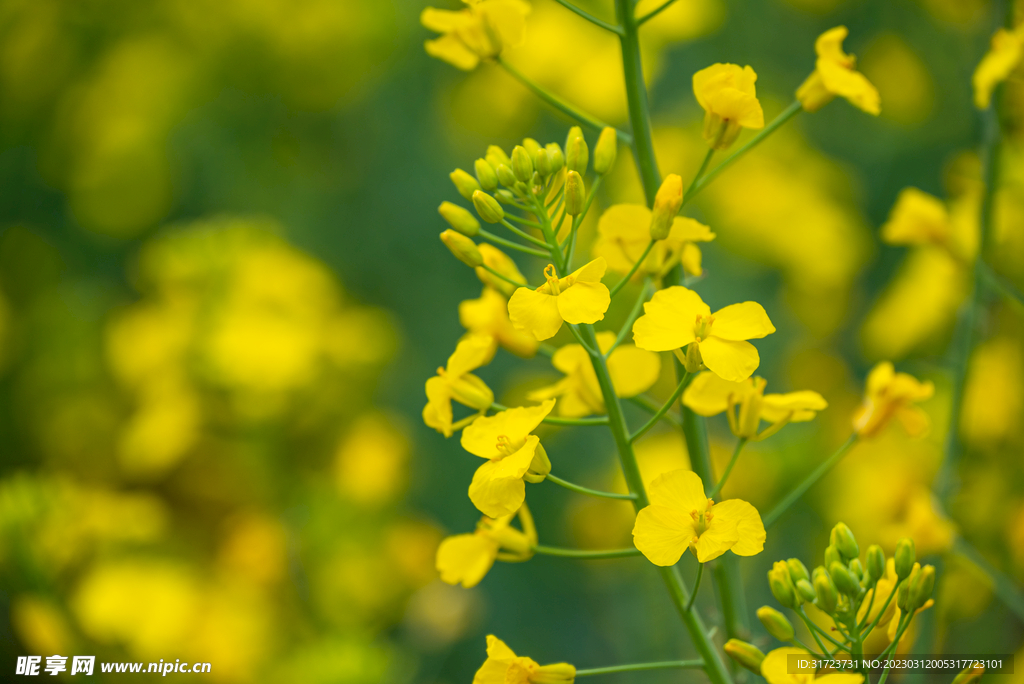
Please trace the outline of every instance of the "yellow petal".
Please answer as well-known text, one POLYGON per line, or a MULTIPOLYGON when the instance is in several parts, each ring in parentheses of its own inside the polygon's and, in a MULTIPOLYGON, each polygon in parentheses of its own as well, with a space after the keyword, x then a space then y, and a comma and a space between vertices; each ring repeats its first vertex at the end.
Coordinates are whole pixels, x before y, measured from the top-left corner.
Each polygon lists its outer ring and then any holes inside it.
POLYGON ((681 256, 681 262, 686 273, 690 275, 698 276, 703 273, 702 264, 702 254, 700 249, 696 245, 689 243, 684 244, 681 256))
POLYGON ((913 187, 907 187, 901 191, 886 223, 881 228, 881 238, 885 243, 897 245, 904 244, 908 245, 915 244, 940 243, 948 239, 951 229, 949 213, 944 203, 936 197, 913 187))
POLYGON ((492 635, 487 635, 487 647, 486 651, 489 658, 501 660, 506 659, 510 660, 517 657, 513 650, 509 647, 500 639, 492 635))
POLYGON ((1024 46, 1018 31, 1009 31, 1000 27, 992 37, 990 49, 979 63, 973 75, 974 99, 976 107, 980 109, 987 109, 990 103, 992 93, 997 85, 1008 77, 1019 64, 1024 53, 1024 46))
POLYGON ((759 356, 755 347, 746 341, 732 341, 721 339, 714 334, 706 340, 701 341, 699 346, 702 359, 707 368, 726 380, 737 382, 747 379, 759 365, 759 356))
POLYGON ((650 505, 641 510, 637 515, 633 532, 634 544, 652 564, 663 566, 674 565, 685 551, 695 534, 692 518, 688 514, 676 509, 657 505, 650 505))
POLYGON ((921 408, 914 406, 907 406, 899 409, 896 413, 896 417, 909 435, 912 437, 922 437, 927 434, 930 428, 930 420, 927 414, 921 408))
POLYGON ((866 393, 870 396, 874 396, 880 394, 892 381, 895 375, 894 365, 886 360, 877 364, 870 372, 866 381, 866 393))
POLYGON ((476 68, 480 60, 479 56, 471 50, 457 37, 453 34, 446 34, 436 39, 425 41, 424 46, 428 55, 442 60, 461 70, 470 71, 476 68))
POLYGON ((498 544, 484 535, 472 534, 462 534, 445 538, 438 547, 436 559, 436 567, 443 582, 454 585, 461 583, 463 587, 469 588, 477 585, 491 568, 497 556, 499 548, 498 544))
POLYGON ((761 417, 765 420, 772 423, 788 418, 792 422, 801 422, 813 419, 816 412, 827 408, 827 403, 821 394, 808 390, 783 394, 768 394, 763 397, 761 417))
POLYGON ((481 417, 477 419, 462 432, 461 443, 462 447, 475 455, 489 459, 498 459, 504 456, 497 448, 498 436, 503 435, 514 444, 526 441, 528 435, 538 426, 554 407, 555 401, 550 399, 539 406, 513 408, 500 412, 493 416, 481 417))
POLYGON ((607 360, 607 367, 617 394, 621 397, 633 397, 649 389, 657 380, 660 374, 660 358, 656 353, 640 349, 630 344, 618 346, 607 360))
POLYGON ((524 43, 526 35, 526 23, 525 18, 530 12, 531 6, 522 0, 489 0, 478 5, 491 27, 498 33, 503 47, 518 47, 524 43))
POLYGON ((846 673, 832 673, 814 679, 815 684, 861 684, 864 680, 864 676, 860 674, 846 673))
POLYGON ((715 373, 706 371, 701 373, 691 381, 683 394, 683 404, 698 414, 704 416, 714 416, 727 410, 730 394, 737 400, 747 392, 746 383, 734 382, 724 380, 715 373))
POLYGON ((728 340, 738 340, 759 339, 776 331, 762 306, 755 302, 750 301, 727 306, 714 313, 714 321, 711 331, 712 336, 728 340))
POLYGON ((764 127, 764 117, 762 108, 758 100, 754 95, 745 93, 732 88, 723 88, 709 97, 710 110, 722 118, 736 123, 745 128, 759 129, 764 127))
POLYGON ((650 301, 644 304, 645 314, 639 318, 633 326, 634 340, 638 347, 652 351, 669 351, 683 347, 694 340, 694 325, 698 315, 710 316, 710 310, 696 292, 680 286, 673 286, 656 292, 650 301))
POLYGON ((569 374, 574 372, 582 365, 590 363, 590 356, 582 346, 578 344, 567 344, 557 350, 552 356, 552 365, 558 370, 565 374, 569 374))
POLYGON ((453 416, 450 400, 450 384, 447 378, 439 376, 435 376, 426 380, 425 387, 428 403, 423 410, 423 418, 426 425, 442 433, 447 437, 451 437, 453 416))
POLYGON ((421 24, 428 29, 440 33, 448 33, 463 27, 468 23, 473 21, 471 14, 464 10, 460 11, 442 10, 431 7, 427 7, 422 12, 420 18, 421 24))
POLYGON ((819 59, 816 64, 816 70, 820 75, 827 90, 843 97, 862 110, 876 116, 880 113, 880 96, 874 85, 861 73, 845 67, 835 62, 819 59))
POLYGON ((735 525, 737 542, 730 548, 735 554, 743 556, 751 556, 763 551, 766 534, 762 520, 756 508, 748 502, 737 499, 732 499, 715 504, 712 509, 715 517, 709 531, 721 520, 730 522, 735 525))
POLYGON ((595 283, 600 283, 607 269, 607 265, 604 259, 599 257, 593 260, 576 271, 572 273, 569 277, 576 282, 595 283))
POLYGON ((460 376, 488 363, 493 358, 494 350, 494 339, 489 335, 470 334, 466 336, 457 344, 456 349, 448 360, 445 372, 452 376, 460 376))
POLYGON ((516 656, 503 642, 492 635, 487 636, 487 650, 488 656, 484 663, 474 676, 473 684, 505 684, 506 676, 509 666, 516 656))
POLYGON ((771 684, 809 684, 814 681, 815 669, 812 667, 799 673, 791 674, 788 665, 788 659, 790 655, 810 658, 810 654, 804 649, 792 647, 786 647, 773 650, 767 654, 761 666, 761 675, 771 684))
POLYGON ((610 293, 607 287, 599 282, 582 282, 578 281, 562 292, 555 298, 557 302, 557 310, 564 321, 572 324, 593 323, 603 319, 610 302, 610 293))
POLYGON ((563 319, 559 309, 557 297, 526 288, 518 288, 512 295, 508 303, 509 317, 515 327, 530 333, 538 340, 545 340, 554 336, 562 326, 563 319))
POLYGON ((695 545, 696 549, 697 560, 702 563, 714 560, 736 545, 739 539, 736 522, 726 519, 719 520, 716 518, 699 538, 695 545))
POLYGON ((688 217, 677 216, 674 219, 667 239, 671 241, 688 242, 697 242, 710 241, 714 240, 716 236, 708 226, 688 217))
POLYGON ((649 483, 648 488, 649 500, 656 505, 676 509, 684 512, 688 515, 693 510, 702 511, 706 508, 707 500, 701 478, 694 472, 684 469, 676 469, 662 474, 649 483))
MULTIPOLYGON (((477 469, 468 490, 469 497, 476 508, 488 516, 495 518, 514 513, 521 507, 525 499, 525 483, 522 477, 498 477, 494 474, 499 470, 503 461, 487 461, 477 469)), ((526 461, 525 466, 519 461, 516 465, 520 465, 524 474, 531 461, 526 461)), ((513 469, 506 464, 507 471, 513 469)))

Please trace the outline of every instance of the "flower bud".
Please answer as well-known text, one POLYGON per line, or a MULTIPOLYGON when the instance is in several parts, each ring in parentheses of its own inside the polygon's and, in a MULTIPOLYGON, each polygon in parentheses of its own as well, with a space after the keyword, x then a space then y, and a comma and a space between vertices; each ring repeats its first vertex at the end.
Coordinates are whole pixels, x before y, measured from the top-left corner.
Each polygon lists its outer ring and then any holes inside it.
POLYGON ((552 172, 551 160, 547 150, 542 148, 534 155, 534 163, 536 171, 543 178, 550 176, 552 172))
POLYGON ((829 573, 833 580, 838 591, 846 595, 855 596, 859 595, 860 591, 860 587, 858 582, 846 567, 837 561, 833 561, 829 567, 829 573))
POLYGON ((817 599, 817 604, 818 608, 831 615, 835 613, 838 600, 838 593, 834 583, 827 571, 821 566, 817 566, 813 572, 813 584, 817 599))
POLYGON ((534 139, 530 138, 525 138, 522 142, 522 146, 529 153, 531 157, 535 157, 537 152, 542 148, 540 144, 534 139))
POLYGON ((830 544, 826 549, 824 555, 824 566, 830 569, 833 562, 838 562, 842 564, 845 564, 841 554, 835 546, 830 544))
POLYGON ((505 189, 499 189, 494 194, 495 198, 501 203, 506 204, 511 204, 515 201, 515 197, 509 190, 505 189))
POLYGON ((740 665, 754 673, 760 675, 760 671, 761 665, 765 658, 765 654, 752 644, 734 638, 728 640, 723 646, 723 651, 740 665))
POLYGON ((859 582, 863 579, 864 575, 863 567, 859 559, 855 558, 849 562, 849 571, 855 578, 859 582))
POLYGON ((502 185, 509 188, 514 187, 517 181, 516 177, 509 165, 501 164, 496 169, 496 176, 502 185))
POLYGON ((531 684, 571 684, 574 680, 576 676, 576 669, 573 665, 566 663, 559 663, 539 666, 536 671, 529 675, 528 680, 531 684))
POLYGON ((582 174, 586 172, 589 159, 589 152, 587 144, 582 134, 567 143, 566 154, 566 162, 567 168, 582 174))
POLYGON ((869 583, 873 583, 885 575, 886 563, 886 559, 883 551, 879 545, 872 545, 867 549, 866 556, 866 571, 869 579, 869 583))
POLYGON ((542 445, 538 444, 537 448, 534 453, 534 457, 524 478, 527 482, 534 483, 542 482, 550 472, 551 468, 551 464, 548 455, 542 445))
POLYGON ((517 146, 513 149, 512 158, 512 170, 516 178, 523 183, 527 183, 532 177, 534 172, 533 161, 529 152, 523 146, 517 146))
POLYGON ((757 616, 769 634, 781 641, 787 642, 793 640, 795 633, 792 625, 784 615, 770 606, 763 606, 756 611, 757 616))
POLYGON ((798 558, 791 558, 786 561, 792 582, 795 584, 800 580, 810 580, 810 576, 804 564, 798 558))
POLYGON ((509 157, 501 147, 494 145, 488 146, 485 158, 495 170, 499 165, 504 164, 511 168, 511 160, 509 157))
POLYGON ((479 233, 480 225, 476 218, 466 209, 445 200, 438 208, 439 214, 458 232, 471 237, 479 233))
POLYGON ((495 198, 477 189, 471 196, 475 208, 477 212, 484 221, 490 223, 496 223, 500 221, 504 218, 504 211, 495 198))
POLYGON ((910 538, 902 538, 897 544, 894 555, 894 563, 895 569, 898 579, 902 580, 908 577, 914 565, 916 558, 916 551, 914 541, 910 538))
POLYGON ((845 523, 839 522, 833 529, 835 538, 832 542, 847 561, 860 556, 859 547, 852 532, 845 523))
POLYGON ((595 146, 594 153, 594 169, 596 173, 603 175, 611 169, 616 159, 617 153, 617 131, 611 127, 605 127, 602 131, 595 146))
POLYGON ((517 181, 514 187, 515 190, 522 195, 529 193, 529 188, 525 182, 521 182, 517 181))
POLYGON ((930 597, 934 589, 935 581, 935 568, 931 565, 926 565, 921 568, 915 581, 911 582, 909 589, 908 606, 909 610, 916 610, 922 607, 930 597))
POLYGON ((566 139, 564 147, 567 153, 573 140, 578 137, 583 137, 583 133, 581 127, 577 126, 572 126, 569 130, 566 139))
POLYGON ((813 602, 816 597, 816 593, 810 581, 805 579, 800 579, 794 585, 799 595, 804 601, 813 602))
POLYGON ((498 186, 498 180, 494 169, 486 160, 481 158, 474 162, 476 177, 482 189, 489 191, 494 191, 498 186))
POLYGON ((564 166, 565 160, 561 147, 556 143, 553 142, 548 144, 545 148, 551 160, 551 173, 557 173, 564 166))
POLYGON ((458 168, 450 174, 450 178, 460 194, 469 201, 472 197, 474 192, 480 189, 480 186, 476 179, 466 172, 458 168))
POLYGON ((475 243, 469 238, 453 230, 449 229, 440 234, 440 238, 453 254, 461 261, 470 267, 475 268, 483 264, 483 258, 475 243))
POLYGON ((681 207, 683 198, 682 178, 676 174, 669 174, 663 181, 655 197, 650 228, 650 237, 655 240, 662 240, 668 237, 673 222, 681 207))
POLYGON ((685 354, 681 354, 677 349, 675 353, 683 364, 686 371, 691 374, 700 372, 703 367, 703 361, 699 348, 699 344, 696 340, 688 345, 685 351, 685 354))
POLYGON ((768 578, 771 591, 773 595, 783 606, 795 609, 799 606, 799 601, 796 596, 794 588, 791 581, 786 563, 783 561, 777 561, 768 573, 768 578))
POLYGON ((574 170, 570 170, 566 176, 564 196, 565 206, 566 213, 570 216, 576 216, 582 213, 585 201, 585 191, 584 182, 582 176, 574 170))
POLYGON ((954 679, 952 684, 973 684, 978 681, 985 671, 985 666, 980 663, 974 663, 974 664, 960 672, 954 679))
POLYGON ((900 583, 897 595, 897 605, 903 612, 908 611, 910 599, 910 588, 917 579, 920 573, 921 568, 919 563, 914 563, 912 569, 907 578, 900 583))

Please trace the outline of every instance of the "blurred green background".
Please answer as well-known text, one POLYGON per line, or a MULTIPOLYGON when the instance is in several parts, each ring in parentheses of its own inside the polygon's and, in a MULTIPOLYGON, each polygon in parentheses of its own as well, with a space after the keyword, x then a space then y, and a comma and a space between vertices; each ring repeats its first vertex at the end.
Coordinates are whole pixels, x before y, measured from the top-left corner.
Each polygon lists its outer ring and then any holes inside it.
MULTIPOLYGON (((423 383, 455 348, 459 301, 479 296, 480 282, 438 242, 440 201, 459 199, 446 175, 497 143, 508 150, 525 136, 561 142, 569 125, 493 64, 466 74, 425 56, 420 2, 331 0, 153 0, 6 0, 0 4, 0 665, 9 678, 17 655, 97 655, 99 660, 208 660, 216 682, 469 682, 484 657, 484 634, 493 633, 540 662, 569 661, 583 667, 686 656, 689 644, 657 578, 642 558, 586 564, 540 557, 521 565, 498 565, 475 590, 449 587, 436 580, 433 551, 444 534, 470 531, 479 516, 465 494, 476 460, 422 424, 423 383)), ((702 249, 708 277, 696 287, 712 308, 751 298, 764 304, 779 332, 758 344, 770 391, 817 390, 831 403, 819 418, 750 448, 725 491, 765 508, 846 438, 866 370, 880 358, 937 383, 937 397, 925 405, 935 426, 923 442, 891 433, 858 448, 771 533, 764 553, 743 562, 750 610, 770 601, 765 574, 772 561, 794 555, 816 564, 831 524, 845 519, 864 546, 915 535, 920 553, 941 563, 938 602, 915 637, 919 652, 1016 652, 1024 631, 975 567, 949 550, 959 532, 1011 577, 1024 579, 1024 389, 1024 322, 1020 310, 997 304, 983 320, 962 422, 969 449, 949 512, 943 513, 929 495, 949 419, 949 340, 967 282, 955 263, 933 251, 883 246, 876 236, 901 188, 912 185, 947 200, 970 233, 978 198, 980 119, 971 105, 970 78, 997 22, 986 0, 681 0, 643 30, 661 171, 693 175, 702 152, 691 74, 717 61, 752 65, 768 118, 780 111, 812 68, 814 37, 839 23, 851 29, 846 46, 881 92, 883 116, 874 119, 840 101, 789 125, 716 182, 690 212, 719 235, 702 249)), ((511 63, 573 103, 615 124, 626 119, 617 42, 549 0, 534 0, 526 45, 505 54, 511 63)), ((547 483, 527 488, 543 542, 602 549, 628 543, 632 520, 625 504, 584 501, 547 483)), ((579 428, 544 436, 557 471, 590 486, 612 486, 616 462, 608 434, 579 428)), ((1019 285, 1024 277, 1024 170, 1015 146, 1009 150, 997 224, 995 266, 1019 285)), ((501 354, 481 373, 505 405, 556 376, 545 357, 523 361, 501 354)), ((639 450, 645 478, 687 462, 680 438, 668 431, 646 437, 639 450)), ((598 206, 642 199, 629 155, 622 152, 598 206)), ((725 420, 710 420, 716 463, 733 447, 725 420)), ((707 584, 698 602, 714 622, 719 610, 707 584)), ((679 675, 652 673, 619 678, 665 682, 679 675)), ((578 3, 610 18, 610 0, 578 3)), ((616 301, 607 320, 621 322, 629 305, 616 301)), ((582 235, 587 249, 597 222, 590 218, 582 235)), ((534 281, 543 264, 519 262, 534 281)))

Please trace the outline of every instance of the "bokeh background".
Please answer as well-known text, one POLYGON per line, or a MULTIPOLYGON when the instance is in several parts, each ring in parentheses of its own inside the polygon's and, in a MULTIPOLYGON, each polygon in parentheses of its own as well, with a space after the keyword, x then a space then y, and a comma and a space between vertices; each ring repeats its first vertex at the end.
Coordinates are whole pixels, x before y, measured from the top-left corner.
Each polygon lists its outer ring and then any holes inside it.
MULTIPOLYGON (((422 424, 423 384, 461 336, 456 304, 479 295, 481 283, 438 242, 440 201, 459 199, 446 174, 467 167, 493 142, 509 149, 525 136, 561 142, 569 125, 493 64, 466 74, 424 55, 421 0, 226 0, 212 4, 180 0, 3 0, 0 12, 0 678, 12 677, 16 655, 95 654, 99 660, 208 660, 213 682, 468 682, 484 657, 484 635, 492 632, 540 662, 569 661, 583 667, 686 656, 690 647, 659 581, 642 558, 588 563, 538 557, 523 565, 499 565, 472 591, 441 584, 434 569, 434 551, 443 534, 470 531, 479 516, 464 493, 477 460, 422 424)), ((764 304, 779 332, 758 343, 769 391, 816 389, 831 405, 818 419, 748 448, 724 493, 767 507, 846 438, 867 368, 882 358, 937 385, 930 436, 913 442, 895 429, 858 448, 771 533, 764 553, 743 562, 749 608, 771 602, 764 576, 772 561, 795 555, 817 565, 831 524, 847 521, 864 547, 910 535, 940 570, 937 606, 923 615, 913 646, 922 653, 1016 652, 1024 642, 1024 624, 993 595, 988 577, 951 548, 960 536, 1015 582, 1024 581, 1024 318, 1020 309, 995 301, 982 319, 961 421, 968 449, 951 501, 941 505, 930 495, 949 422, 952 331, 967 288, 967 273, 939 249, 883 246, 877 234, 901 188, 915 186, 946 200, 964 236, 976 234, 981 120, 971 105, 970 78, 997 21, 987 0, 681 0, 642 30, 661 170, 691 176, 702 154, 700 111, 689 88, 692 72, 718 61, 751 64, 768 118, 782 109, 813 66, 813 39, 826 28, 845 23, 860 68, 882 92, 882 116, 874 119, 840 101, 797 119, 708 188, 691 212, 719 235, 703 252, 708 277, 696 287, 713 309, 750 298, 764 304)), ((507 52, 507 60, 569 101, 615 124, 626 118, 617 41, 548 0, 533 0, 526 45, 507 52)), ((626 504, 586 500, 546 483, 527 488, 543 542, 598 549, 628 544, 632 518, 626 504)), ((1024 283, 1024 165, 1013 140, 1006 159, 991 260, 1007 278, 1024 283)), ((612 443, 603 429, 576 428, 543 437, 558 472, 585 485, 612 487, 616 478, 612 443)), ((556 376, 545 357, 523 361, 501 353, 481 374, 509 406, 556 376)), ((666 428, 639 443, 645 477, 687 464, 681 437, 666 428)), ((596 209, 642 198, 630 157, 623 151, 596 209)), ((734 443, 722 418, 709 423, 719 468, 734 443)), ((713 621, 720 616, 708 582, 698 602, 713 621)), ((578 1, 599 16, 611 17, 610 0, 578 1)), ((650 673, 617 680, 670 681, 681 675, 650 673)), ((607 318, 617 324, 628 306, 619 301, 607 318)), ((581 236, 587 250, 597 222, 591 218, 581 236)), ((544 264, 520 262, 530 277, 544 264)), ((757 626, 755 643, 771 644, 757 626)), ((668 376, 652 392, 669 392, 668 376)))

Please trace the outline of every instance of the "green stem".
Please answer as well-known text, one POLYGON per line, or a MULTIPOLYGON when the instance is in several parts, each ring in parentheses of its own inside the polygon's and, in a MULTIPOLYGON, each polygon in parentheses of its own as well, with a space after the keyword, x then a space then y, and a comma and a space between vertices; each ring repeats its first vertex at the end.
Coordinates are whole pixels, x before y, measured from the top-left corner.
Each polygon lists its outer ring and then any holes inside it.
MULTIPOLYGON (((849 654, 849 649, 842 643, 832 637, 809 618, 801 605, 797 612, 801 617, 805 624, 812 634, 819 634, 831 643, 849 654)), ((823 649, 825 645, 821 644, 823 649)))
POLYGON ((717 494, 721 491, 738 459, 739 455, 747 441, 747 438, 739 438, 731 459, 718 482, 708 495, 708 498, 714 499, 717 494))
POLYGON ((809 619, 803 611, 802 605, 798 613, 807 626, 808 629, 812 637, 823 653, 827 653, 829 652, 813 627, 809 624, 809 619))
MULTIPOLYGON (((598 132, 609 126, 597 118, 582 112, 545 89, 527 77, 500 57, 495 60, 511 75, 519 81, 541 99, 564 114, 582 124, 598 132)), ((628 145, 632 144, 632 137, 629 133, 616 129, 619 139, 628 145)))
POLYGON ((854 432, 839 449, 816 469, 778 504, 764 519, 764 524, 766 528, 775 523, 783 513, 822 477, 834 467, 850 448, 857 443, 858 435, 854 432))
POLYGON ((591 340, 593 347, 581 336, 580 330, 575 325, 566 323, 566 325, 576 340, 587 352, 592 357, 603 357, 599 350, 599 347, 596 339, 591 340))
POLYGON ((486 264, 481 264, 481 267, 493 275, 517 287, 529 287, 528 284, 516 281, 499 272, 486 264))
MULTIPOLYGON (((551 416, 546 416, 542 422, 554 425, 569 426, 585 426, 604 425, 608 423, 608 418, 605 416, 601 416, 585 418, 567 418, 551 416)), ((490 408, 495 411, 505 411, 510 408, 498 403, 492 403, 490 408)))
POLYGON ((537 545, 531 547, 534 552, 539 554, 559 557, 592 560, 601 559, 607 559, 637 556, 642 555, 638 549, 632 548, 593 551, 537 545))
MULTIPOLYGON (((906 620, 899 627, 892 643, 883 652, 878 658, 884 660, 888 658, 888 654, 890 650, 894 653, 904 632, 909 625, 913 615, 912 611, 906 615, 906 620)), ((887 664, 877 684, 884 684, 890 672, 890 668, 887 664)))
MULTIPOLYGON (((645 395, 637 395, 628 399, 629 402, 651 414, 655 413, 660 409, 660 404, 645 395)), ((671 413, 666 413, 661 416, 661 420, 664 420, 676 427, 681 427, 681 422, 679 418, 671 413)))
MULTIPOLYGON (((505 213, 505 219, 514 221, 520 224, 537 229, 541 229, 541 224, 535 221, 526 219, 511 213, 505 213)), ((546 248, 546 243, 544 245, 546 248)), ((528 212, 529 208, 527 208, 528 212)))
POLYGON ((981 272, 982 276, 989 288, 998 293, 1010 302, 1024 306, 1024 294, 1005 278, 997 273, 985 261, 979 261, 977 265, 981 272))
POLYGON ((685 608, 688 613, 692 609, 696 599, 702 578, 704 569, 704 563, 698 563, 698 567, 692 591, 690 597, 690 599, 685 608))
POLYGON ((638 32, 639 25, 633 11, 634 0, 615 0, 616 17, 623 30, 620 39, 628 107, 634 152, 635 158, 648 207, 652 207, 661 180, 654 152, 651 130, 648 96, 644 80, 638 32))
POLYGON ((648 297, 651 285, 649 278, 644 284, 632 310, 624 322, 613 344, 604 355, 606 359, 610 357, 611 353, 620 345, 631 331, 634 323, 641 313, 642 308, 648 297))
POLYGON ((866 610, 863 622, 859 622, 855 627, 855 631, 859 638, 863 639, 864 635, 863 628, 867 622, 877 596, 877 578, 871 588, 872 594, 866 610))
POLYGON ((596 17, 566 0, 556 0, 556 2, 590 22, 617 35, 622 35, 623 31, 621 27, 611 24, 596 17))
POLYGON ((862 634, 869 635, 877 626, 881 618, 885 613, 888 607, 898 591, 899 583, 896 583, 893 588, 884 604, 870 625, 864 630, 862 630, 862 634))
POLYGON ((993 583, 995 593, 1000 599, 1020 620, 1024 621, 1024 596, 1016 583, 996 568, 975 548, 961 537, 956 537, 954 541, 954 550, 966 557, 988 575, 993 583))
POLYGON ((557 477, 550 473, 547 474, 546 479, 567 489, 575 492, 597 497, 613 499, 628 500, 632 500, 637 497, 633 494, 623 494, 607 492, 588 488, 572 483, 557 477))
POLYGON ((662 5, 640 18, 636 21, 637 27, 645 23, 659 14, 673 4, 677 0, 667 0, 662 5))
POLYGON ((670 396, 647 423, 629 437, 630 444, 634 442, 642 436, 653 427, 666 412, 674 405, 676 401, 685 389, 691 377, 690 373, 684 373, 676 388, 670 396))
POLYGON ((699 669, 704 667, 704 662, 698 659, 696 660, 690 660, 668 661, 621 665, 598 668, 576 669, 576 677, 625 672, 664 669, 699 669))
POLYGON ((684 197, 690 196, 698 182, 700 181, 706 171, 715 152, 714 148, 709 148, 704 158, 702 163, 690 184, 684 193, 684 197))
POLYGON ((610 297, 614 298, 617 293, 625 286, 637 271, 650 253, 657 241, 652 239, 648 244, 644 251, 632 266, 630 270, 613 288, 610 293, 610 297))
POLYGON ((533 249, 508 240, 495 235, 485 230, 480 229, 478 234, 485 239, 499 245, 531 255, 546 258, 550 256, 549 252, 533 249))

